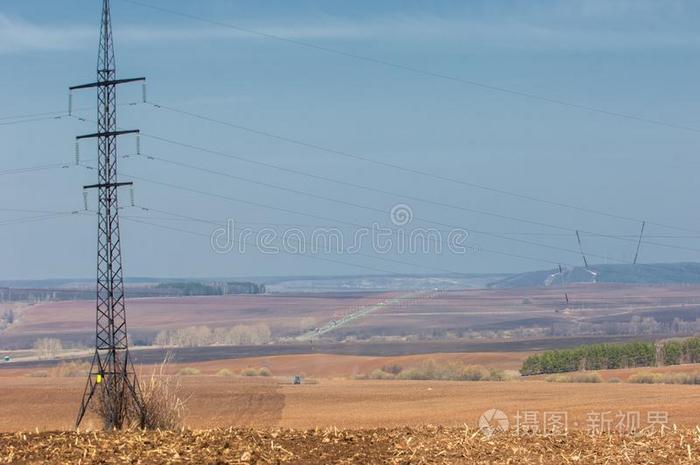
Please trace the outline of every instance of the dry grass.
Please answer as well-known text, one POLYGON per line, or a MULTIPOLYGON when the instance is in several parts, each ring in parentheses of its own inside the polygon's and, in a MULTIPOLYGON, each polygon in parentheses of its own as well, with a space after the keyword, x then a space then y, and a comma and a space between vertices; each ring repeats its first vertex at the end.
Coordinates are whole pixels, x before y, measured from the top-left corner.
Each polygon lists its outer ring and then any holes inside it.
POLYGON ((178 375, 185 376, 189 376, 198 375, 202 373, 199 369, 190 367, 186 367, 184 368, 183 368, 178 371, 178 375))
POLYGON ((241 376, 252 377, 260 376, 264 377, 268 377, 272 376, 272 372, 267 367, 262 367, 258 369, 250 367, 241 370, 240 374, 241 376))
POLYGON ((117 382, 117 378, 112 379, 112 385, 103 384, 96 390, 92 410, 102 422, 104 430, 121 429, 131 429, 140 428, 162 430, 170 430, 182 428, 186 401, 182 399, 180 377, 167 374, 168 368, 172 355, 168 353, 162 363, 153 369, 150 376, 144 376, 142 372, 138 374, 138 386, 141 397, 141 406, 132 397, 112 396, 108 393, 127 391, 122 381, 117 382), (110 412, 120 412, 114 416, 110 412))
POLYGON ((87 377, 90 369, 90 363, 84 362, 78 362, 72 361, 66 362, 64 361, 49 370, 37 370, 26 373, 26 376, 37 378, 46 378, 50 377, 55 378, 63 378, 67 377, 71 378, 76 377, 87 377))
POLYGON ((575 373, 561 374, 557 374, 548 376, 544 379, 549 382, 568 383, 600 383, 604 382, 604 381, 600 374, 596 372, 573 372, 575 373))
POLYGON ((405 369, 397 365, 390 365, 371 371, 369 374, 356 376, 356 379, 390 380, 394 379, 401 380, 436 380, 459 381, 504 381, 520 375, 514 375, 512 371, 510 372, 492 368, 488 369, 480 365, 467 365, 459 361, 451 361, 443 363, 439 363, 432 360, 426 360, 416 366, 405 369))
POLYGON ((629 383, 642 384, 678 384, 695 385, 700 384, 700 373, 689 373, 685 372, 673 373, 663 373, 642 372, 631 375, 627 380, 629 383))
POLYGON ((62 362, 52 369, 50 373, 51 377, 87 377, 91 367, 90 363, 86 362, 79 362, 72 361, 68 362, 62 362))
POLYGON ((487 438, 477 431, 469 428, 414 427, 393 429, 343 430, 332 428, 303 431, 287 430, 255 430, 233 429, 171 432, 77 433, 16 433, 0 435, 0 464, 27 463, 59 464, 70 463, 91 463, 110 464, 139 463, 144 465, 161 464, 214 464, 227 463, 250 464, 292 463, 297 464, 340 463, 445 464, 451 463, 528 464, 560 464, 565 463, 592 464, 697 464, 700 457, 700 433, 696 430, 678 430, 641 436, 611 435, 592 436, 578 431, 564 436, 520 436, 505 434, 487 438))
POLYGON ((182 427, 186 402, 182 397, 182 388, 179 378, 167 374, 167 368, 170 358, 166 357, 163 363, 151 373, 150 377, 145 379, 141 378, 141 391, 145 417, 143 426, 148 429, 170 430, 182 427))

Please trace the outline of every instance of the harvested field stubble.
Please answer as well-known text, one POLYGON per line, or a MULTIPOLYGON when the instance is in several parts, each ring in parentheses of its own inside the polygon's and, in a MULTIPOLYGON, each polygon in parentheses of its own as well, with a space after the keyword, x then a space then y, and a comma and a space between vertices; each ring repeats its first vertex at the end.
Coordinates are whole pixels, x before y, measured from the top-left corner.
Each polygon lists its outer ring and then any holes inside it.
POLYGON ((354 463, 429 464, 463 463, 498 464, 557 464, 564 463, 607 464, 664 464, 668 463, 685 464, 697 463, 700 458, 700 430, 677 430, 643 436, 611 435, 591 436, 583 432, 573 432, 565 436, 532 436, 498 435, 488 438, 472 428, 421 427, 415 428, 355 430, 319 429, 306 431, 229 429, 171 432, 79 433, 73 432, 51 433, 17 433, 0 435, 0 464, 61 464, 65 463, 138 464, 169 464, 173 463, 224 464, 285 463, 296 464, 354 463))

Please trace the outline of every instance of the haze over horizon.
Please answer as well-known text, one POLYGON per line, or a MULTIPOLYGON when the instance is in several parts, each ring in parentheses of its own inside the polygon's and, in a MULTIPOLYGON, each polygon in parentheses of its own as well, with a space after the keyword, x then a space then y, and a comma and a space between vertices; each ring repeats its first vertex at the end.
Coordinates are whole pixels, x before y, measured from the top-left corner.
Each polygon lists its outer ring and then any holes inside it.
MULTIPOLYGON (((121 190, 124 261, 126 276, 190 277, 369 274, 384 271, 417 274, 448 272, 478 273, 535 270, 582 263, 574 230, 582 231, 583 246, 591 263, 631 263, 642 220, 647 221, 639 262, 700 261, 696 150, 700 123, 696 117, 700 5, 689 1, 664 2, 620 0, 505 2, 381 2, 265 2, 114 0, 113 16, 118 77, 148 76, 148 101, 237 126, 233 127, 146 104, 125 105, 142 99, 139 85, 119 88, 119 126, 142 129, 141 152, 156 159, 120 158, 120 176, 135 183, 135 207, 129 207, 129 190, 121 190), (319 253, 315 259, 288 253, 264 253, 250 246, 244 253, 212 251, 210 235, 230 220, 257 228, 339 228, 349 244, 360 226, 392 227, 390 212, 399 203, 409 207, 414 219, 401 228, 469 229, 467 253, 386 253, 363 247, 360 254, 319 253), (447 177, 544 200, 547 204, 447 181, 447 177), (631 118, 567 106, 562 102, 638 117, 631 118), (142 3, 202 18, 210 23, 146 7, 142 3), (558 206, 554 202, 609 213, 612 217, 558 206), (240 157, 285 169, 243 162, 240 157), (542 97, 529 99, 510 90, 542 97), (346 183, 373 187, 361 190, 346 183)), ((6 63, 0 76, 2 163, 0 175, 0 279, 89 278, 95 270, 96 215, 86 214, 47 218, 48 213, 82 210, 82 185, 95 183, 95 171, 74 167, 16 172, 22 168, 73 163, 75 135, 94 132, 94 110, 77 111, 95 104, 94 90, 74 93, 75 112, 86 119, 7 116, 66 111, 69 86, 94 81, 100 4, 96 1, 78 0, 69 3, 49 2, 40 9, 28 2, 5 2, 0 8, 0 58, 6 63)), ((81 161, 88 165, 95 156, 95 143, 81 143, 81 161)), ((121 155, 134 155, 135 139, 120 139, 121 155)), ((87 201, 92 210, 97 202, 92 192, 87 201)))

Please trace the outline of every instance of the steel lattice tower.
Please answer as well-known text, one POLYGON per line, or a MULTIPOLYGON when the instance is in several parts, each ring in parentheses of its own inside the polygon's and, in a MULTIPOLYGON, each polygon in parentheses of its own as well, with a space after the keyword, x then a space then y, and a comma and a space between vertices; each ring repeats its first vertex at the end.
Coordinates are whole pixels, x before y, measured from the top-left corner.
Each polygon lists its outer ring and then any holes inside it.
POLYGON ((118 209, 118 187, 132 184, 117 181, 117 137, 124 134, 138 133, 138 130, 118 131, 116 117, 116 86, 122 83, 146 80, 143 78, 116 80, 115 60, 111 21, 110 0, 102 0, 102 15, 97 72, 97 82, 71 87, 71 90, 97 88, 97 133, 77 137, 77 139, 97 138, 98 152, 98 183, 84 188, 98 190, 97 290, 96 313, 96 340, 94 356, 76 422, 76 428, 81 422, 91 402, 95 396, 107 429, 122 428, 131 417, 143 426, 144 410, 140 389, 129 353, 128 345, 118 209))

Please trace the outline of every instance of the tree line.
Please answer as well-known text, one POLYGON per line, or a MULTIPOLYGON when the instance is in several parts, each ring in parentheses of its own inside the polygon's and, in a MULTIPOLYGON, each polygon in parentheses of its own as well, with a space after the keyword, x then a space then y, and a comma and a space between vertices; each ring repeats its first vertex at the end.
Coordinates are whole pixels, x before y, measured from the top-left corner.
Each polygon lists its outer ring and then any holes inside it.
POLYGON ((569 349, 553 350, 530 356, 524 362, 520 371, 522 375, 530 375, 560 373, 581 370, 592 370, 626 368, 647 367, 662 365, 675 365, 683 363, 700 363, 700 338, 694 337, 681 340, 669 340, 656 343, 650 342, 634 342, 614 344, 603 344, 585 345, 569 349))
POLYGON ((267 325, 263 323, 251 325, 237 325, 229 328, 223 327, 219 327, 212 329, 206 326, 194 326, 169 330, 163 330, 158 333, 154 340, 154 345, 176 347, 195 347, 217 345, 257 345, 266 344, 271 341, 271 331, 267 325))

